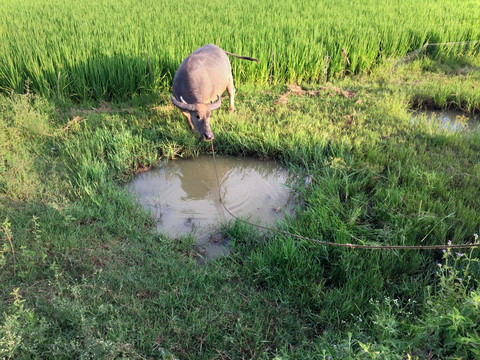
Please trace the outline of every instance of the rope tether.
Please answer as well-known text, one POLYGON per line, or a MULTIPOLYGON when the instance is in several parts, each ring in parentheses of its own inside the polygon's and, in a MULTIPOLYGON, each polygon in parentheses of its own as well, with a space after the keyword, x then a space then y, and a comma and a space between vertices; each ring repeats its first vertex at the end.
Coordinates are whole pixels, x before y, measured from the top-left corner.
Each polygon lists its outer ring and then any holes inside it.
POLYGON ((278 233, 326 246, 343 247, 343 248, 364 249, 389 250, 435 250, 467 248, 475 248, 480 247, 480 243, 468 244, 457 244, 435 245, 427 245, 423 246, 417 245, 410 246, 404 245, 368 245, 345 243, 337 243, 315 239, 310 238, 295 234, 282 230, 276 229, 261 225, 252 223, 238 217, 231 212, 225 205, 221 197, 220 184, 217 169, 213 141, 211 141, 211 146, 215 171, 219 200, 226 212, 235 219, 248 225, 269 231, 278 233))

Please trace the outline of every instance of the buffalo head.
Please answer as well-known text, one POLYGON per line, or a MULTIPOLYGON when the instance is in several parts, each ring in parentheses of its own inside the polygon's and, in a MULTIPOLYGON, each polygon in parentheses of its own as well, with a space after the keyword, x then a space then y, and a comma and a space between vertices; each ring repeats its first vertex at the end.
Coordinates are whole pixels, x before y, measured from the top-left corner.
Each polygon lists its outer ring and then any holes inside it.
POLYGON ((220 96, 217 95, 217 99, 215 103, 205 104, 201 103, 189 104, 180 96, 180 102, 172 95, 170 96, 172 103, 176 106, 183 112, 189 114, 190 126, 191 124, 192 128, 200 134, 203 140, 210 141, 214 138, 214 136, 211 130, 209 121, 211 116, 211 112, 219 108, 221 104, 220 96))

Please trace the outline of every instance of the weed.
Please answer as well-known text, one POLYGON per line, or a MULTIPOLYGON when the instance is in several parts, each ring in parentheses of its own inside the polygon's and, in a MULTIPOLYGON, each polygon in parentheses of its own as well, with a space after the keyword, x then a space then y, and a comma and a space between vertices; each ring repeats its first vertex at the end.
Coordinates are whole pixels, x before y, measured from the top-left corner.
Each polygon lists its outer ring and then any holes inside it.
MULTIPOLYGON (((475 249, 467 252, 453 251, 447 248, 443 253, 443 262, 439 262, 437 272, 438 284, 435 292, 433 286, 429 288, 429 296, 426 303, 430 310, 430 316, 426 317, 420 338, 429 340, 424 342, 424 346, 437 356, 442 358, 452 356, 464 358, 477 358, 480 354, 478 347, 480 343, 480 299, 478 278, 479 272, 479 259, 474 255, 475 249), (431 345, 431 340, 435 343, 442 343, 441 347, 431 345)), ((478 235, 474 234, 475 240, 478 244, 478 235)))
POLYGON ((18 274, 19 278, 26 280, 32 280, 28 278, 35 273, 34 268, 47 264, 47 251, 46 247, 50 243, 44 239, 42 235, 42 231, 38 217, 34 216, 33 215, 32 220, 31 236, 33 236, 33 241, 30 241, 30 246, 21 245, 19 249, 18 274))
POLYGON ((2 246, 0 252, 0 267, 2 268, 6 266, 7 262, 7 258, 6 254, 11 252, 13 263, 13 273, 16 274, 16 260, 15 251, 12 240, 13 240, 13 237, 11 229, 11 224, 7 217, 2 224, 0 230, 3 234, 2 238, 6 241, 2 242, 2 246))
POLYGON ((22 357, 33 356, 37 356, 37 346, 45 340, 46 323, 37 317, 34 311, 25 307, 25 301, 22 297, 20 288, 16 288, 10 293, 13 297, 13 301, 8 313, 3 313, 3 320, 0 326, 0 357, 7 359, 12 359, 17 358, 20 353, 22 357))

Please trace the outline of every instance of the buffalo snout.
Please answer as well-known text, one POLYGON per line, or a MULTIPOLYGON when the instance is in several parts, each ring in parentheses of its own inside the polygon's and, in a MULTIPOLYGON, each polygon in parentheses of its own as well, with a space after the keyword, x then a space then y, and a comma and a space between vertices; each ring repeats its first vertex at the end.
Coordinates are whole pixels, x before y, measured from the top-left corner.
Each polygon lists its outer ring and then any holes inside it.
POLYGON ((203 133, 203 140, 208 141, 209 141, 213 140, 214 136, 212 132, 210 131, 203 133))

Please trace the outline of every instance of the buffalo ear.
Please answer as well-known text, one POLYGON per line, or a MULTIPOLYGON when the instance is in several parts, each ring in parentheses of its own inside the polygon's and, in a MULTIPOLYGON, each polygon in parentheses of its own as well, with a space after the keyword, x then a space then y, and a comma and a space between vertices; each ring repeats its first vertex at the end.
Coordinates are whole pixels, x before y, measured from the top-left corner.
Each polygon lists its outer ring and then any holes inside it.
POLYGON ((221 99, 219 95, 217 95, 217 99, 215 103, 211 103, 209 104, 209 108, 210 110, 214 110, 218 109, 221 105, 221 99))

